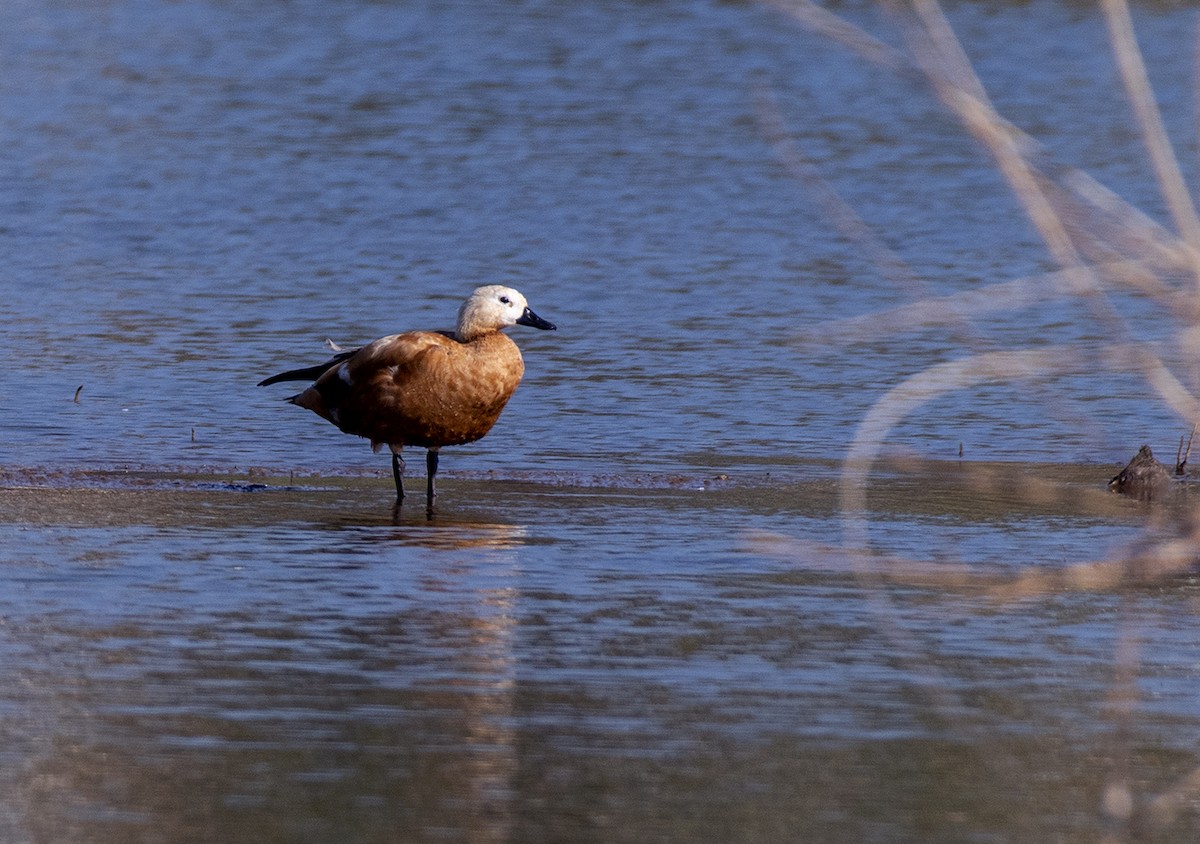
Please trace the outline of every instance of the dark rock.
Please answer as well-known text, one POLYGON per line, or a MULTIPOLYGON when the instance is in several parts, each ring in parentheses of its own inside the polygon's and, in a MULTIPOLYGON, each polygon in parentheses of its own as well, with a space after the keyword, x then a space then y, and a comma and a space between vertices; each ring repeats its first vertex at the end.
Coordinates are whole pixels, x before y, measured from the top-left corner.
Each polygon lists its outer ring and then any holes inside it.
POLYGON ((1172 472, 1154 457, 1149 445, 1143 445, 1134 457, 1108 484, 1109 489, 1126 496, 1145 501, 1159 500, 1171 492, 1172 472))

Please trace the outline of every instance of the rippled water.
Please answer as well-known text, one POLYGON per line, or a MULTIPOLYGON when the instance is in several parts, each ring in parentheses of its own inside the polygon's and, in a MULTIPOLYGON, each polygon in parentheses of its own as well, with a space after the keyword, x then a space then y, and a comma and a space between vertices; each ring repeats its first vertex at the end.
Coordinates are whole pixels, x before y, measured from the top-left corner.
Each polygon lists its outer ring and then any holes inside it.
MULTIPOLYGON (((830 319, 874 311, 902 297, 830 224, 813 196, 780 168, 756 117, 755 91, 776 91, 792 129, 816 164, 936 291, 961 290, 1046 268, 1045 255, 989 163, 917 88, 869 70, 766 10, 734 4, 509 4, 495 10, 470 4, 146 4, 16 4, 4 41, 1 128, 11 163, 0 203, 8 243, 3 310, 10 348, 2 452, 5 463, 114 465, 203 461, 294 469, 374 464, 355 441, 338 437, 251 385, 280 366, 320 357, 325 336, 349 345, 407 327, 448 325, 465 292, 485 280, 513 284, 563 330, 553 336, 522 332, 529 378, 496 437, 469 449, 474 466, 709 467, 841 452, 851 426, 885 386, 962 348, 944 333, 888 338, 848 349, 802 346, 830 319)), ((958 10, 999 104, 1056 150, 1153 209, 1153 185, 1114 82, 1095 15, 1042 3, 1037 16, 985 6, 958 10), (1007 52, 1039 25, 1062 34, 1041 48, 1051 65, 1007 52)), ((1110 379, 1061 382, 1058 414, 1005 390, 924 413, 906 437, 931 456, 952 456, 963 439, 976 457, 1120 461, 1140 438, 1175 440, 1177 423, 1153 407, 1127 411, 1133 385, 1110 379)), ((998 344, 1034 345, 1089 336, 1088 314, 1057 307, 984 326, 998 344)), ((1187 55, 1165 36, 1154 63, 1168 93, 1190 79, 1187 55)), ((1151 47, 1174 17, 1144 15, 1151 47)))
MULTIPOLYGON (((778 160, 763 124, 768 94, 814 166, 936 295, 1049 270, 1044 250, 990 163, 912 80, 872 69, 765 8, 743 3, 194 2, 14 3, 0 28, 0 231, 4 238, 0 399, 0 667, 0 839, 15 841, 1093 840, 1106 829, 1101 799, 1116 770, 1143 800, 1195 768, 1196 584, 1186 578, 1149 591, 1052 593, 1018 602, 878 582, 839 557, 836 465, 868 407, 904 377, 972 350, 1111 340, 1085 308, 1057 302, 981 319, 969 344, 945 329, 897 332, 887 317, 857 342, 832 342, 829 325, 909 301, 778 160), (390 510, 387 461, 254 383, 281 367, 322 359, 326 336, 346 346, 409 327, 447 328, 463 295, 484 281, 515 285, 559 332, 512 331, 526 356, 526 379, 491 436, 446 453, 439 518, 390 510), (1121 670, 1133 676, 1135 717, 1121 719, 1121 670)), ((904 454, 947 462, 919 479, 885 473, 870 495, 871 540, 910 560, 965 561, 999 576, 1097 558, 1133 539, 1145 516, 1139 505, 1104 498, 1103 483, 1143 441, 1169 451, 1181 425, 1132 378, 1095 371, 1028 384, 987 386, 940 398, 900 425, 890 441, 904 454), (1053 501, 1024 501, 1022 472, 1047 480, 1053 501), (1001 482, 979 485, 971 470, 999 460, 1001 482)), ((1102 21, 1089 5, 954 3, 948 11, 1000 109, 1065 161, 1085 168, 1154 215, 1163 211, 1113 70, 1102 21)), ((1193 171, 1191 11, 1148 5, 1134 15, 1184 168, 1193 171)), ((1155 314, 1133 299, 1124 316, 1145 337, 1163 333, 1155 314)), ((874 10, 851 2, 838 11, 878 29, 874 10)), ((1184 811, 1165 832, 1183 835, 1194 818, 1184 811)))

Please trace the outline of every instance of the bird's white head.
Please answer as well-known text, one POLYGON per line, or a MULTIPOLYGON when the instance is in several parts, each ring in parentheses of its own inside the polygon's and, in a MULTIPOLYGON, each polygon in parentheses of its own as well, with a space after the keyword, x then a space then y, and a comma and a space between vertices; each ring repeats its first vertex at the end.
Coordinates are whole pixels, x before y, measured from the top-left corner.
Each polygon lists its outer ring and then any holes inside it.
POLYGON ((556 326, 538 316, 530 310, 524 296, 514 289, 500 285, 487 285, 477 288, 459 309, 456 334, 460 341, 468 342, 478 336, 519 324, 546 330, 554 330, 556 326))

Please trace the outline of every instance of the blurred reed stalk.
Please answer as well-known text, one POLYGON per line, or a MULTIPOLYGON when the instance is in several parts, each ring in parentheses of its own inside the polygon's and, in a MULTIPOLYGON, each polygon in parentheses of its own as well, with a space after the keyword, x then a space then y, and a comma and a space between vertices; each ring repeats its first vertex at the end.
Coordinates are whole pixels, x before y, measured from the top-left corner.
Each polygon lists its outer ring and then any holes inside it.
MULTIPOLYGON (((843 567, 877 583, 915 585, 1015 601, 1069 590, 1111 590, 1158 581, 1195 569, 1200 555, 1200 510, 1178 511, 1166 529, 1154 531, 1116 558, 1051 570, 1035 569, 1007 579, 959 565, 886 558, 869 549, 866 498, 868 481, 892 429, 925 404, 949 392, 984 384, 1041 378, 1058 373, 1084 371, 1099 360, 1111 371, 1139 372, 1147 388, 1177 414, 1185 431, 1200 423, 1196 365, 1200 360, 1200 220, 1157 107, 1126 0, 1100 0, 1114 57, 1172 227, 1159 224, 1083 172, 1055 161, 1041 145, 997 112, 937 0, 879 0, 903 47, 895 48, 811 0, 768 0, 770 5, 877 66, 901 76, 922 79, 944 107, 989 154, 1058 267, 1057 271, 949 296, 923 297, 909 306, 833 325, 832 336, 853 339, 941 324, 970 339, 972 321, 988 313, 1055 299, 1078 300, 1104 329, 1107 341, 1101 349, 1076 345, 994 350, 971 344, 974 353, 911 375, 876 401, 858 425, 843 464, 840 489, 844 546, 819 549, 789 537, 756 535, 750 541, 759 551, 843 567), (1139 296, 1154 305, 1173 332, 1173 366, 1129 325, 1114 302, 1114 294, 1139 296)), ((871 253, 884 276, 920 297, 920 278, 891 253, 829 186, 799 148, 770 96, 760 91, 758 109, 764 131, 787 169, 816 193, 831 220, 871 253)), ((1100 809, 1113 825, 1108 840, 1124 840, 1141 830, 1167 828, 1200 794, 1200 767, 1160 794, 1137 802, 1124 769, 1128 754, 1116 753, 1100 809)), ((1133 715, 1139 650, 1130 626, 1122 628, 1110 705, 1118 736, 1133 715)))
MULTIPOLYGON (((989 153, 1060 269, 1048 274, 1004 282, 950 296, 926 297, 899 309, 832 324, 827 334, 848 340, 941 323, 970 340, 972 321, 990 312, 1061 298, 1080 300, 1105 330, 1105 346, 1060 345, 1030 349, 983 350, 924 370, 892 388, 876 402, 858 426, 845 458, 840 492, 847 545, 865 549, 866 527, 864 522, 866 482, 890 432, 907 417, 940 395, 981 384, 1021 380, 1087 369, 1099 360, 1110 370, 1140 373, 1148 389, 1180 416, 1184 431, 1200 422, 1195 366, 1179 373, 1152 344, 1138 337, 1113 302, 1113 293, 1138 295, 1156 304, 1173 327, 1180 360, 1200 360, 1200 222, 1162 124, 1124 0, 1106 0, 1102 3, 1118 68, 1139 125, 1156 178, 1177 232, 1167 229, 1080 170, 1058 163, 1033 139, 997 113, 939 5, 933 0, 882 0, 881 5, 897 29, 906 50, 892 48, 854 24, 807 0, 774 0, 773 6, 880 67, 924 80, 946 108, 989 153)), ((800 151, 769 95, 760 91, 759 112, 765 132, 788 170, 815 190, 833 222, 868 250, 885 276, 914 293, 922 290, 919 274, 904 265, 834 191, 800 151)))

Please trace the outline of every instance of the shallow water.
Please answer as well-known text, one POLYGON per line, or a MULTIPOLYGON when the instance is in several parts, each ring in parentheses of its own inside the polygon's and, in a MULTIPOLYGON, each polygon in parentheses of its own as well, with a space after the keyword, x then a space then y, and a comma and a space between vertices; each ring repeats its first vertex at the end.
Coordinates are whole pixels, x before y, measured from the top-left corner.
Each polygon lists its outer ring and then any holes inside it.
MULTIPOLYGON (((1169 454, 1183 426, 1134 379, 1096 368, 1016 385, 988 385, 939 398, 902 423, 888 441, 918 467, 883 466, 866 499, 873 563, 843 550, 837 466, 869 406, 907 376, 974 350, 1112 341, 1084 308, 1054 301, 978 320, 968 341, 945 329, 900 330, 888 316, 849 342, 831 324, 911 301, 780 164, 763 129, 762 92, 770 91, 804 153, 936 295, 977 289, 1052 266, 989 162, 913 82, 871 69, 764 8, 741 3, 196 2, 16 3, 0 29, 0 141, 8 152, 0 193, 6 344, 0 351, 0 667, 0 839, 7 841, 211 841, 1092 840, 1115 828, 1102 803, 1112 782, 1128 783, 1139 811, 1196 767, 1196 583, 1190 578, 1112 592, 1058 590, 1007 603, 983 591, 883 579, 897 559, 972 569, 1000 581, 1104 557, 1135 542, 1149 511, 1105 494, 1104 483, 1143 441, 1169 454), (391 510, 387 460, 254 383, 281 368, 322 359, 326 336, 346 346, 409 327, 447 327, 462 296, 483 281, 516 285, 559 332, 512 331, 526 356, 527 377, 496 429, 480 443, 445 451, 439 515, 391 510)), ((1113 75, 1102 20, 1086 5, 957 3, 947 9, 1001 110, 1058 154, 1161 218, 1152 177, 1113 75)), ((1163 106, 1192 102, 1191 11, 1148 5, 1134 13, 1163 106)), ((1189 108, 1165 111, 1186 170, 1196 161, 1189 108)), ((1165 335, 1156 312, 1131 299, 1122 314, 1141 337, 1165 335)), ((1183 810, 1148 834, 1186 838, 1196 817, 1183 810)), ((843 3, 838 11, 878 29, 871 7, 843 3)))
MULTIPOLYGON (((929 588, 884 590, 852 566, 829 561, 838 530, 821 477, 755 486, 649 477, 628 486, 481 479, 446 483, 450 516, 385 512, 374 480, 189 478, 172 475, 10 479, 0 497, 7 560, 3 650, 10 677, 0 714, 6 756, 8 837, 41 840, 437 840, 586 840, 822 838, 881 839, 1097 832, 1095 798, 1111 759, 1129 747, 1138 783, 1156 786, 1185 771, 1191 755, 1196 647, 1180 626, 1200 606, 1192 579, 1134 595, 1053 594, 1014 604, 929 588), (1143 676, 1148 700, 1130 734, 1118 739, 1107 701, 1122 613, 1136 613, 1144 647, 1156 655, 1143 676), (762 538, 784 531, 813 543, 810 553, 764 554, 762 538)), ((881 481, 877 509, 889 521, 936 530, 947 553, 964 550, 1002 529, 1013 556, 978 565, 1005 576, 1054 546, 1106 545, 1141 519, 1137 508, 1087 491, 1067 472, 1056 481, 1073 505, 1016 510, 997 501, 988 520, 946 506, 962 489, 951 477, 921 494, 881 481)))

